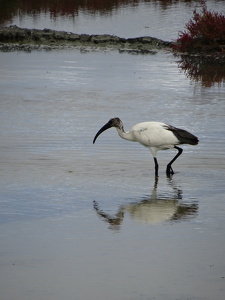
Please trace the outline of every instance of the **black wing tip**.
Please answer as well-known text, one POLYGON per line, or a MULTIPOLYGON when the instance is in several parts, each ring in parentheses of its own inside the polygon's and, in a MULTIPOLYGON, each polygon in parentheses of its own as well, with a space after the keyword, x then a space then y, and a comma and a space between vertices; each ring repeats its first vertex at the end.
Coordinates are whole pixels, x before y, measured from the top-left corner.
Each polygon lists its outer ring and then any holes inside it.
POLYGON ((181 145, 182 144, 187 144, 191 145, 195 146, 193 145, 198 145, 199 141, 200 140, 196 137, 190 137, 192 138, 188 137, 177 137, 179 140, 181 145))
POLYGON ((194 145, 198 145, 199 141, 198 137, 197 139, 193 140, 194 141, 190 144, 194 145))
POLYGON ((189 144, 193 145, 197 145, 199 142, 199 140, 197 136, 191 134, 191 138, 189 140, 189 144))

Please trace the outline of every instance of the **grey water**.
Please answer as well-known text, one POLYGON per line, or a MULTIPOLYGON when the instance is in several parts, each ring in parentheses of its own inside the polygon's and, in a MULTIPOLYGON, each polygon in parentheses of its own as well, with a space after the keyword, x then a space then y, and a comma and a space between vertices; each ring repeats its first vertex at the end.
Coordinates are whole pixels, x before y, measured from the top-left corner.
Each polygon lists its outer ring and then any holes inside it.
MULTIPOLYGON (((190 79, 179 69, 176 59, 171 53, 161 51, 153 55, 132 55, 115 51, 82 52, 70 49, 57 51, 0 52, 0 139, 0 241, 0 295, 3 300, 13 300, 108 299, 112 300, 187 299, 223 300, 225 291, 225 197, 224 176, 225 86, 224 82, 207 87, 190 79), (138 122, 147 121, 161 121, 190 131, 199 137, 200 143, 196 146, 183 146, 184 152, 174 165, 175 173, 171 179, 165 175, 166 164, 176 153, 172 150, 158 152, 159 170, 159 180, 154 179, 154 162, 149 151, 141 145, 122 140, 114 129, 104 132, 93 146, 92 141, 95 133, 113 116, 121 117, 126 130, 138 122)), ((181 3, 185 15, 187 11, 186 5, 181 3)))
MULTIPOLYGON (((7 18, 4 22, 4 26, 16 25, 22 27, 42 29, 47 28, 57 30, 62 30, 72 32, 79 34, 110 34, 127 38, 131 37, 150 36, 159 38, 168 41, 175 40, 178 36, 178 32, 184 30, 186 24, 193 15, 194 8, 200 9, 200 1, 196 0, 184 0, 167 1, 169 0, 129 1, 120 0, 114 1, 109 1, 111 5, 111 10, 107 4, 107 0, 101 7, 97 1, 92 3, 93 9, 88 10, 83 7, 84 3, 80 5, 75 2, 74 6, 78 10, 75 14, 72 10, 73 5, 62 5, 63 0, 58 1, 64 9, 63 13, 57 10, 57 6, 51 5, 51 11, 47 11, 52 1, 48 1, 45 8, 37 10, 38 6, 35 1, 31 0, 30 5, 26 10, 25 6, 19 7, 17 13, 12 14, 10 18, 7 18)), ((224 12, 224 0, 207 0, 207 8, 219 12, 224 12)), ((14 5, 20 5, 16 2, 14 5)))

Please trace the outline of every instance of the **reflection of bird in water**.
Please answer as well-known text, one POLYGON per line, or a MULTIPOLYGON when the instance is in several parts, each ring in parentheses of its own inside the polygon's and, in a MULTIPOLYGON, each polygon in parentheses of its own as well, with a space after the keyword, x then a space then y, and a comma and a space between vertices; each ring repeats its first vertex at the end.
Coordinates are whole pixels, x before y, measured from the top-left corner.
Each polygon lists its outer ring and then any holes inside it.
POLYGON ((133 126, 130 131, 124 131, 123 122, 118 118, 112 118, 98 131, 94 138, 93 143, 94 143, 99 135, 106 130, 112 127, 115 127, 120 137, 129 141, 138 142, 142 145, 150 149, 151 152, 154 159, 155 167, 155 176, 158 177, 158 172, 157 151, 161 150, 174 149, 178 150, 178 152, 174 158, 168 163, 166 172, 167 176, 173 175, 174 173, 172 165, 177 158, 181 155, 183 150, 177 146, 181 144, 198 145, 198 138, 185 130, 174 127, 161 122, 145 122, 139 123, 133 126))
POLYGON ((125 213, 129 214, 134 221, 138 221, 144 223, 153 224, 162 223, 167 221, 171 221, 184 220, 189 218, 197 213, 198 207, 197 203, 183 203, 179 201, 182 200, 182 191, 175 187, 171 179, 168 179, 169 186, 173 188, 173 194, 168 194, 157 195, 158 178, 156 178, 154 186, 152 192, 151 196, 145 197, 137 201, 133 201, 129 204, 121 205, 115 215, 111 215, 107 213, 100 209, 98 203, 94 200, 94 208, 100 218, 105 221, 110 225, 109 228, 111 229, 118 230, 123 221, 125 213))

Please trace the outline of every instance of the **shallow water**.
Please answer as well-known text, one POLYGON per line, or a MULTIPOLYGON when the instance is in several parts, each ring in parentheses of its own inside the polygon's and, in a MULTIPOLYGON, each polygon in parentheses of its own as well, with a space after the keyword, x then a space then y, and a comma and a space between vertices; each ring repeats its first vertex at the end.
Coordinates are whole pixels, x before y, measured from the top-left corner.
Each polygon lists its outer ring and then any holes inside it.
POLYGON ((106 299, 169 299, 223 299, 225 270, 224 259, 224 215, 225 211, 224 200, 224 145, 225 85, 208 88, 192 83, 180 72, 172 55, 161 52, 155 55, 132 55, 115 52, 92 52, 84 54, 74 50, 67 51, 20 53, 0 53, 1 111, 0 192, 1 210, 1 297, 5 299, 106 299), (104 132, 93 146, 92 141, 97 130, 113 116, 119 116, 124 122, 125 130, 140 121, 151 120, 163 121, 191 131, 201 139, 198 146, 184 146, 184 152, 174 165, 176 174, 170 180, 166 178, 165 171, 166 163, 176 154, 172 150, 159 152, 158 158, 160 166, 159 181, 155 182, 153 160, 148 150, 137 144, 121 140, 113 129, 104 132))

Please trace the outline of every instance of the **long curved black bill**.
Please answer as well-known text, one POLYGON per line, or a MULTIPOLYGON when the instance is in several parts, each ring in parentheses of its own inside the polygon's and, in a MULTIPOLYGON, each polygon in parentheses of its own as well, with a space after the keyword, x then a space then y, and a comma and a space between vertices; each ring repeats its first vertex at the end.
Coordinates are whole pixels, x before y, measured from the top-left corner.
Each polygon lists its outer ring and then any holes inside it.
POLYGON ((112 127, 110 123, 109 122, 107 123, 98 131, 93 140, 93 144, 94 144, 98 136, 103 132, 108 129, 112 127))

